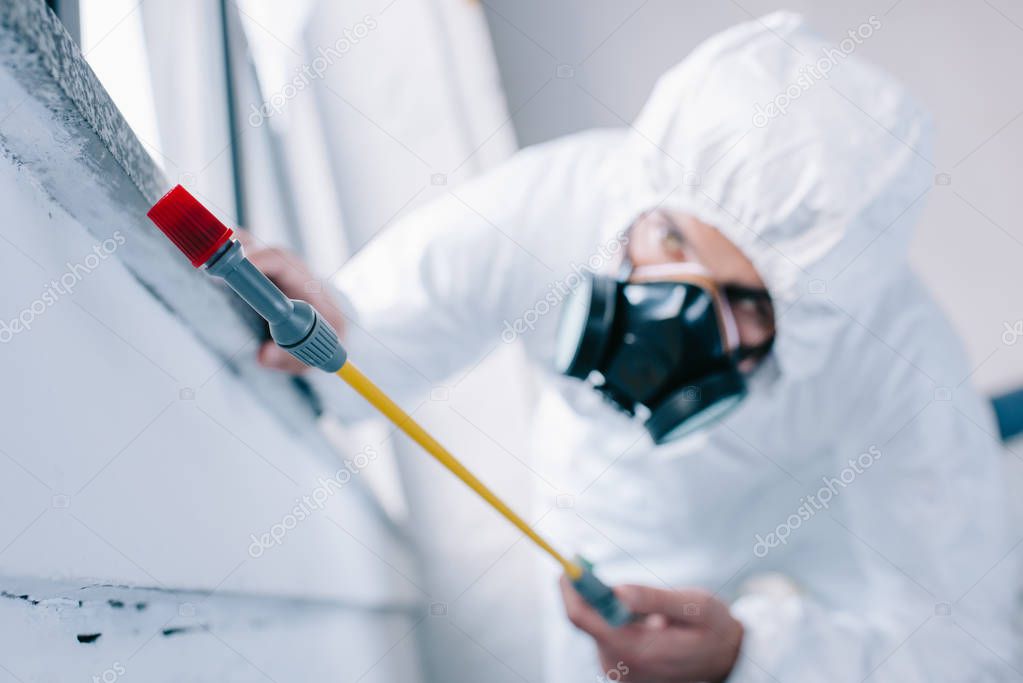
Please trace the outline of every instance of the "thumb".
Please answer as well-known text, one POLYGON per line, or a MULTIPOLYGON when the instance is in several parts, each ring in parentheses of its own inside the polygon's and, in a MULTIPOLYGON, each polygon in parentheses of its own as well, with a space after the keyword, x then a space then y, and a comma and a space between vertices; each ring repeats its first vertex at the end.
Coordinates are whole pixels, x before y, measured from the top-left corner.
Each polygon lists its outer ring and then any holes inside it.
POLYGON ((661 614, 676 622, 691 624, 700 624, 706 620, 710 599, 707 593, 697 590, 664 590, 638 585, 624 585, 616 589, 617 596, 634 612, 640 614, 661 614))

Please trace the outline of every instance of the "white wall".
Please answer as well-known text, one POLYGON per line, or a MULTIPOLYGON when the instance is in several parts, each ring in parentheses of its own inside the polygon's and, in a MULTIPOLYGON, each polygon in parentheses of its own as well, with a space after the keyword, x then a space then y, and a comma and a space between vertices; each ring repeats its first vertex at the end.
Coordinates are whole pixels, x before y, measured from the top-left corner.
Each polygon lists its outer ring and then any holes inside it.
POLYGON ((912 253, 915 265, 961 333, 977 370, 974 379, 983 390, 994 390, 1023 384, 1023 343, 1008 345, 1002 342, 1004 326, 1023 319, 1023 229, 1015 206, 1020 179, 1019 160, 1023 145, 1023 92, 1015 78, 1023 69, 1023 8, 1005 0, 954 2, 950 0, 878 0, 856 3, 798 0, 783 4, 762 0, 710 3, 691 0, 562 0, 556 3, 512 0, 486 0, 488 18, 520 144, 527 145, 591 126, 618 126, 633 120, 657 76, 713 32, 777 9, 787 8, 804 13, 822 34, 838 40, 873 14, 883 25, 856 53, 896 73, 934 113, 938 133, 933 161, 935 174, 949 173, 952 184, 936 186, 929 196, 912 253))
POLYGON ((250 352, 260 331, 243 317, 223 290, 188 266, 143 214, 168 186, 74 48, 38 2, 0 4, 0 203, 6 215, 0 230, 0 411, 0 635, 0 680, 115 680, 124 675, 143 680, 320 680, 329 677, 382 681, 419 679, 418 652, 404 639, 426 611, 413 560, 404 542, 365 488, 361 473, 373 468, 372 450, 383 445, 351 440, 337 452, 320 433, 311 404, 290 380, 258 369, 250 352), (255 542, 273 531, 280 542, 255 542))

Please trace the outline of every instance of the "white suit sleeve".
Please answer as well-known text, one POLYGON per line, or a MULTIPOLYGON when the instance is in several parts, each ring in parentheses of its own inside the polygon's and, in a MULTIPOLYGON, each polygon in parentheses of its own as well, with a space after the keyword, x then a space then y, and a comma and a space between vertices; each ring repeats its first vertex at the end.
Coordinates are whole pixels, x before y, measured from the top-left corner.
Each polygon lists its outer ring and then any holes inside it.
MULTIPOLYGON (((566 234, 555 235, 548 227, 542 207, 544 167, 553 150, 549 146, 523 151, 496 169, 449 192, 403 218, 371 240, 335 277, 347 323, 343 339, 351 360, 407 410, 459 371, 469 369, 500 345, 503 322, 526 309, 548 278, 566 234)), ((309 376, 327 411, 348 419, 360 419, 369 415, 368 409, 332 376, 309 376)))

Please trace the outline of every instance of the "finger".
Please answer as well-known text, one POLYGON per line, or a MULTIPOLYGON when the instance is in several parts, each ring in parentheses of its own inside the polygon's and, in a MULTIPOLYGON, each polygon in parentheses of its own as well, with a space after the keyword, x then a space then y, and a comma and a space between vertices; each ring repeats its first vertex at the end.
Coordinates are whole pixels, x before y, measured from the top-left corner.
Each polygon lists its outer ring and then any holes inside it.
POLYGON ((702 590, 662 590, 646 586, 626 585, 616 588, 616 594, 632 611, 641 614, 662 614, 676 622, 691 624, 701 624, 706 620, 709 604, 708 595, 702 590))
POLYGON ((562 576, 560 580, 561 594, 563 599, 566 615, 573 625, 592 636, 597 642, 603 642, 611 636, 614 630, 585 600, 575 589, 567 578, 562 576))
POLYGON ((285 372, 292 374, 301 374, 309 367, 295 358, 289 353, 279 347, 272 341, 265 341, 259 351, 257 357, 259 364, 269 369, 285 372))

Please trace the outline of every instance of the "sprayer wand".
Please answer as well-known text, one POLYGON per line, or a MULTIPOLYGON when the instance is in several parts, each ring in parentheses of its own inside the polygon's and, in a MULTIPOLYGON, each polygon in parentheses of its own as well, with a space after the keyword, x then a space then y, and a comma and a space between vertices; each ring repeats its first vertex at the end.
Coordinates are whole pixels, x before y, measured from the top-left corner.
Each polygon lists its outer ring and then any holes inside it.
POLYGON ((204 267, 208 274, 222 279, 268 323, 271 336, 275 343, 306 365, 336 374, 375 408, 559 563, 577 591, 611 626, 620 626, 632 620, 632 614, 616 597, 611 589, 597 578, 588 562, 581 558, 568 559, 554 548, 352 363, 333 328, 314 308, 304 301, 290 299, 245 257, 241 244, 232 238, 232 230, 221 222, 179 184, 157 202, 147 214, 156 225, 190 260, 194 268, 204 267))

